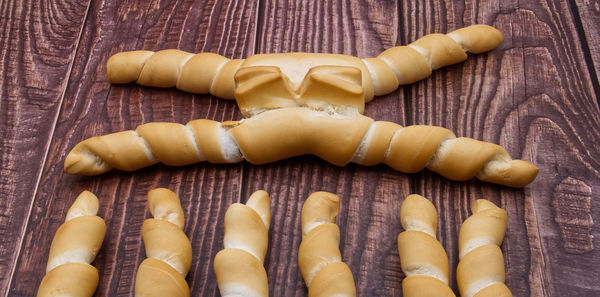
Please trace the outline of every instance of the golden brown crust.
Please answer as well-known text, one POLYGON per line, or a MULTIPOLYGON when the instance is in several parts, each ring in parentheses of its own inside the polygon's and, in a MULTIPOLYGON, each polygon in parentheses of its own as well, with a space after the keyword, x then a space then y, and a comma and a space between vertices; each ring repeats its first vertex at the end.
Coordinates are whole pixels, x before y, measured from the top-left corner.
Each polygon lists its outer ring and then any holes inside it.
POLYGON ((362 159, 359 163, 367 166, 379 164, 384 162, 393 136, 402 127, 395 123, 383 121, 375 121, 371 128, 372 130, 370 135, 368 141, 365 141, 368 146, 362 159))
POLYGON ((183 51, 172 49, 167 49, 155 53, 146 60, 138 78, 136 82, 141 85, 148 86, 152 86, 166 88, 175 86, 177 82, 177 79, 184 65, 184 64, 194 55, 183 51))
POLYGON ((219 138, 219 130, 221 123, 215 121, 203 119, 191 120, 187 125, 194 131, 194 133, 196 142, 205 159, 211 163, 227 163, 227 161, 224 157, 221 151, 221 146, 219 138))
POLYGON ((512 297, 512 294, 507 286, 503 283, 497 283, 486 287, 478 292, 478 293, 473 296, 475 297, 512 297))
POLYGON ((300 84, 296 87, 278 66, 254 66, 241 68, 235 75, 236 84, 235 95, 238 106, 244 116, 248 117, 267 110, 290 107, 306 107, 317 110, 335 110, 343 113, 348 110, 357 111, 361 114, 364 110, 364 97, 361 85, 361 71, 358 67, 344 66, 334 66, 325 65, 312 67, 307 73, 300 84))
POLYGON ((461 62, 467 59, 467 55, 461 47, 449 37, 443 34, 430 34, 420 38, 409 45, 413 49, 419 52, 429 62, 429 66, 434 70, 461 62))
POLYGON ((176 225, 179 229, 183 229, 185 222, 184 214, 179 199, 175 193, 165 188, 157 188, 148 192, 148 207, 152 215, 155 219, 164 220, 176 225))
POLYGON ((262 262, 264 262, 264 258, 267 252, 268 244, 268 230, 264 224, 258 213, 249 207, 239 203, 231 205, 225 215, 225 226, 224 244, 225 248, 238 248, 243 249, 256 257, 262 262))
POLYGON ((296 156, 308 154, 315 155, 337 166, 343 166, 350 162, 363 137, 373 120, 367 117, 346 117, 342 116, 335 118, 327 115, 302 108, 287 108, 263 113, 252 118, 244 121, 229 131, 239 145, 241 151, 248 162, 255 164, 264 164, 296 156))
POLYGON ((181 90, 192 93, 201 94, 211 93, 210 91, 214 78, 222 67, 230 60, 220 55, 211 53, 200 53, 192 56, 184 65, 177 80, 176 87, 181 90))
POLYGON ((85 175, 95 175, 103 173, 115 168, 127 171, 132 171, 155 164, 159 162, 149 151, 147 145, 137 132, 129 130, 96 137, 89 138, 77 144, 65 159, 64 168, 66 172, 71 173, 85 175))
POLYGON ((432 273, 427 275, 432 275, 439 279, 444 283, 448 283, 448 257, 443 247, 437 239, 421 231, 407 230, 398 235, 398 251, 400 258, 402 269, 406 275, 421 274, 425 270, 432 273))
MULTIPOLYGON (((399 46, 388 49, 378 56, 377 59, 383 60, 394 73, 399 84, 409 84, 428 77, 432 71, 437 69, 464 61, 467 57, 467 52, 474 53, 480 53, 494 49, 502 42, 502 36, 501 32, 491 26, 483 25, 475 25, 457 30, 445 35, 443 34, 430 34, 422 37, 407 46, 399 46)), ((375 89, 382 89, 391 90, 391 83, 387 82, 382 82, 382 86, 375 85, 375 89)), ((372 71, 382 71, 380 67, 373 67, 372 71)), ((371 74, 371 76, 381 76, 381 74, 371 74)))
POLYGON ((402 226, 406 230, 398 235, 398 250, 402 269, 406 277, 403 282, 403 296, 409 297, 428 296, 455 296, 448 285, 449 266, 447 254, 440 242, 436 238, 437 220, 437 212, 434 205, 423 196, 413 194, 408 196, 402 204, 400 214, 402 226))
POLYGON ((373 82, 374 91, 374 95, 377 96, 388 94, 396 90, 400 84, 395 73, 393 71, 384 60, 377 58, 367 58, 362 60, 365 64, 369 70, 371 78, 373 82))
POLYGON ((465 255, 460 261, 457 268, 457 281, 459 290, 462 296, 473 296, 486 287, 498 283, 504 283, 505 277, 504 261, 501 249, 495 245, 488 244, 477 248, 465 255))
POLYGON ((387 122, 375 122, 370 118, 357 114, 353 116, 331 114, 295 107, 266 111, 247 120, 223 122, 219 128, 217 122, 206 122, 206 126, 196 125, 196 121, 186 127, 180 124, 168 123, 145 124, 144 127, 172 127, 116 133, 88 139, 76 145, 65 160, 65 171, 72 174, 94 175, 102 173, 114 168, 125 170, 133 170, 154 164, 160 160, 172 164, 185 165, 194 163, 198 155, 219 161, 236 162, 241 160, 240 152, 252 164, 263 164, 301 155, 312 154, 338 166, 343 166, 352 161, 359 164, 371 165, 380 160, 398 171, 412 173, 427 168, 452 180, 466 180, 476 177, 482 180, 514 187, 522 187, 530 183, 537 176, 538 168, 524 161, 512 160, 507 151, 499 145, 467 138, 456 138, 454 134, 445 128, 433 126, 411 126, 405 127, 387 122), (202 136, 204 131, 208 131, 206 137, 202 136), (199 152, 193 152, 193 148, 197 148, 199 152), (170 136, 168 131, 174 131, 170 136))
POLYGON ((265 270, 262 262, 254 256, 249 253, 239 249, 230 248, 232 249, 224 249, 218 252, 214 260, 214 270, 222 297, 235 296, 263 296, 267 297, 269 293, 266 270, 265 270))
POLYGON ((477 174, 483 166, 479 166, 479 164, 485 164, 492 158, 505 152, 504 148, 498 145, 474 140, 469 138, 460 137, 453 140, 453 149, 441 150, 437 153, 438 158, 433 160, 428 167, 432 170, 446 177, 450 176, 454 179, 460 181, 468 180, 477 175, 477 174))
POLYGON ((146 219, 142 226, 142 235, 145 247, 147 257, 160 259, 169 264, 183 275, 186 275, 191 266, 192 250, 190 242, 184 232, 176 225, 165 220, 159 219, 146 219))
POLYGON ((435 238, 436 236, 438 221, 438 215, 435 206, 428 200, 424 197, 416 194, 411 194, 405 198, 402 204, 400 214, 402 227, 406 230, 414 230, 423 232, 435 238))
POLYGON ((270 212, 270 196, 266 191, 262 190, 258 190, 251 194, 251 195, 246 203, 246 205, 257 213, 261 219, 267 231, 269 230, 271 217, 270 212))
POLYGON ((403 296, 408 297, 455 297, 454 292, 447 286, 449 285, 445 283, 436 278, 428 276, 422 275, 414 275, 408 276, 402 281, 402 286, 403 296))
POLYGON ((92 193, 86 190, 84 190, 77 198, 71 206, 67 212, 66 216, 65 221, 68 221, 77 217, 86 216, 94 216, 97 214, 99 207, 99 202, 97 197, 92 193))
POLYGON ((303 206, 301 227, 303 235, 298 254, 298 262, 301 273, 309 291, 309 296, 334 296, 338 297, 345 296, 356 296, 356 290, 352 273, 346 264, 341 261, 341 253, 339 249, 339 227, 334 223, 339 210, 339 196, 326 192, 315 192, 308 197, 303 206))
POLYGON ((235 99, 235 82, 234 77, 235 73, 239 70, 244 61, 245 60, 239 59, 233 59, 224 64, 212 82, 210 89, 210 94, 221 98, 228 99, 235 99))
POLYGON ((459 44, 466 52, 477 54, 492 50, 498 46, 503 40, 503 36, 501 32, 487 25, 471 25, 471 26, 455 30, 447 35, 459 44))
POLYGON ((193 135, 185 126, 174 123, 156 122, 154 123, 149 123, 138 126, 136 130, 139 134, 148 144, 154 156, 166 165, 179 166, 200 162, 204 160, 197 146, 193 135), (166 141, 170 145, 163 145, 166 141))
POLYGON ((281 69, 281 71, 290 81, 292 89, 298 89, 304 79, 314 66, 332 66, 353 67, 359 69, 361 73, 360 84, 363 90, 365 103, 372 100, 374 92, 373 86, 369 72, 364 63, 358 58, 353 56, 337 54, 309 53, 285 53, 281 54, 262 54, 254 55, 246 59, 242 67, 263 66, 275 66, 281 69))
POLYGON ((90 297, 94 295, 99 279, 97 269, 89 264, 83 263, 68 263, 56 267, 47 273, 42 280, 37 292, 38 297, 72 296, 83 297, 87 296, 90 297))
POLYGON ((512 296, 509 289, 504 284, 505 278, 504 259, 500 248, 505 232, 507 221, 507 213, 488 200, 478 199, 472 205, 472 215, 463 224, 459 233, 459 256, 460 260, 457 269, 457 282, 461 296, 470 297, 476 296, 480 297, 487 296, 512 296))
POLYGON ((335 221, 340 209, 340 201, 339 196, 328 192, 320 191, 311 194, 312 199, 307 199, 304 203, 301 215, 302 236, 305 237, 314 228, 321 224, 331 223, 335 221))
POLYGON ((455 136, 452 132, 444 128, 433 126, 416 125, 400 128, 390 141, 387 156, 383 162, 398 171, 410 173, 414 173, 420 171, 425 168, 436 152, 443 140, 455 136))
POLYGON ((146 258, 140 265, 136 274, 135 287, 135 296, 138 297, 190 297, 189 287, 183 276, 170 266, 164 262, 154 258, 146 258))
POLYGON ((299 248, 298 257, 299 269, 308 287, 310 287, 311 282, 315 276, 321 269, 329 264, 341 261, 341 253, 339 249, 340 232, 338 226, 334 223, 323 223, 314 228, 303 238, 299 248))
POLYGON ((124 52, 113 55, 107 62, 107 68, 108 80, 112 83, 123 83, 136 82, 141 85, 160 87, 176 87, 182 90, 194 93, 210 93, 225 99, 233 99, 234 82, 233 76, 244 60, 231 60, 217 54, 205 53, 193 54, 173 49, 169 49, 156 52, 146 51, 140 51, 124 52))
POLYGON ((176 194, 166 188, 157 188, 148 193, 148 206, 151 213, 155 218, 145 220, 142 226, 142 234, 147 258, 142 262, 137 271, 135 285, 135 296, 190 296, 189 287, 185 281, 185 277, 191 266, 192 254, 192 249, 190 241, 183 231, 184 223, 184 217, 179 198, 176 194))
POLYGON ((510 156, 509 156, 503 152, 497 156, 498 160, 493 159, 488 161, 485 167, 478 172, 476 177, 481 180, 486 182, 520 188, 526 186, 536 178, 539 169, 528 162, 521 160, 510 160, 510 156))
POLYGON ((504 238, 507 222, 507 215, 506 211, 498 207, 491 202, 483 199, 478 199, 472 203, 471 207, 473 214, 463 222, 459 234, 459 257, 462 258, 469 252, 479 246, 486 244, 490 244, 500 246, 504 238))
POLYGON ((432 70, 430 65, 424 57, 417 51, 407 46, 398 46, 386 50, 377 57, 386 63, 395 74, 396 78, 400 85, 410 84, 425 78, 431 75, 432 70))
POLYGON ((356 296, 356 289, 351 271, 347 264, 343 262, 334 262, 322 268, 315 276, 309 288, 308 297, 328 297, 332 296, 339 297, 351 297, 356 296))
POLYGON ((268 249, 268 232, 270 221, 270 199, 268 193, 261 190, 253 193, 245 205, 240 203, 232 204, 228 209, 225 216, 225 225, 224 248, 216 256, 214 260, 214 269, 221 294, 224 297, 244 296, 249 297, 268 297, 268 284, 266 272, 263 263, 268 249))
POLYGON ((392 92, 401 84, 413 83, 430 75, 432 70, 460 62, 467 58, 467 52, 479 53, 491 50, 502 42, 502 34, 492 27, 484 25, 474 25, 446 34, 430 34, 422 37, 407 46, 399 46, 388 49, 375 58, 360 59, 351 55, 308 53, 259 54, 243 60, 230 60, 219 55, 207 53, 192 54, 176 50, 165 50, 156 52, 140 51, 119 53, 110 58, 107 64, 108 80, 113 83, 125 83, 135 81, 144 85, 163 87, 174 87, 194 93, 209 93, 227 99, 237 98, 244 115, 248 116, 268 109, 292 106, 306 106, 321 110, 343 107, 351 107, 362 114, 365 103, 373 99, 374 95, 382 95, 392 92))
MULTIPOLYGON (((65 257, 72 257, 73 261, 91 263, 100 249, 106 232, 106 225, 102 218, 95 216, 81 216, 65 222, 57 230, 50 248, 48 265, 47 270, 48 271, 65 262, 65 257)), ((71 263, 71 260, 66 261, 71 263)))
POLYGON ((128 83, 137 81, 145 63, 155 52, 150 51, 138 50, 140 51, 121 52, 110 57, 107 62, 107 73, 109 81, 116 84, 128 83))
POLYGON ((38 289, 37 296, 93 296, 98 283, 98 271, 90 264, 95 258, 102 244, 106 230, 106 226, 104 220, 97 216, 99 202, 96 196, 90 192, 84 191, 78 197, 68 211, 65 222, 58 228, 53 239, 50 249, 46 273, 38 289))

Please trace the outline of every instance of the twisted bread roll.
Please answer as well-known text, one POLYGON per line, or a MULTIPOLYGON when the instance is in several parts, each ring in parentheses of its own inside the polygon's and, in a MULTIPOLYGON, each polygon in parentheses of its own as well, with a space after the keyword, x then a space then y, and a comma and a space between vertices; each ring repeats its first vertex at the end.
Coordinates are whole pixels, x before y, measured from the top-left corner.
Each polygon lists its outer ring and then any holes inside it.
POLYGON ((258 191, 253 193, 245 205, 240 203, 233 204, 228 209, 225 216, 225 226, 224 249, 217 253, 214 260, 214 268, 221 296, 226 297, 265 297, 269 295, 267 275, 263 265, 268 245, 268 231, 270 223, 270 201, 268 193, 264 191, 258 191))
POLYGON ((460 260, 457 269, 457 283, 462 297, 505 297, 513 296, 504 283, 505 279, 504 259, 500 248, 505 234, 507 219, 506 211, 496 206, 490 201, 478 199, 471 206, 473 214, 462 224, 459 234, 459 256, 460 260))
POLYGON ((148 192, 148 204, 150 211, 154 218, 145 220, 142 226, 142 234, 147 258, 141 263, 136 274, 135 287, 135 296, 142 297, 163 296, 190 296, 189 288, 185 278, 191 266, 192 254, 191 243, 183 231, 184 223, 184 216, 179 199, 176 194, 167 189, 158 188, 148 192))
POLYGON ((383 95, 394 91, 399 85, 412 83, 425 78, 431 74, 432 70, 464 61, 469 53, 480 53, 494 49, 502 42, 502 34, 494 28, 486 25, 474 25, 445 34, 429 34, 406 46, 398 46, 388 49, 375 58, 360 59, 350 55, 306 53, 261 54, 242 59, 231 60, 217 54, 207 53, 194 54, 172 49, 155 52, 147 51, 122 52, 114 55, 107 62, 108 79, 112 83, 123 83, 136 82, 144 86, 173 87, 192 93, 208 93, 226 99, 236 99, 244 115, 256 113, 255 109, 270 109, 293 106, 308 106, 314 109, 322 109, 326 106, 346 106, 358 109, 362 113, 365 102, 372 100, 375 95, 383 95))
POLYGON ((437 220, 437 212, 433 204, 424 197, 417 195, 410 195, 404 201, 401 208, 401 220, 404 231, 398 235, 398 250, 403 271, 406 276, 402 283, 404 297, 416 296, 423 297, 433 296, 437 297, 448 296, 455 297, 448 285, 448 257, 443 247, 436 238, 437 220))
POLYGON ((538 168, 522 160, 512 160, 506 150, 498 145, 467 138, 458 138, 447 129, 433 126, 414 126, 402 127, 395 123, 379 121, 358 114, 354 116, 332 115, 303 108, 287 108, 265 112, 243 121, 222 123, 206 120, 194 120, 185 125, 173 123, 150 123, 139 126, 135 131, 126 131, 88 139, 76 145, 67 156, 64 165, 65 171, 71 174, 94 175, 103 173, 113 168, 131 171, 161 162, 168 165, 180 166, 205 161, 220 163, 240 162, 243 158, 254 164, 263 164, 301 155, 312 154, 338 166, 343 166, 351 162, 366 165, 384 163, 401 172, 412 173, 420 171, 425 167, 449 179, 462 181, 476 177, 480 180, 514 187, 522 187, 530 183, 537 174, 538 168))
POLYGON ((459 63, 467 59, 467 53, 477 54, 489 51, 497 47, 503 40, 502 33, 493 27, 485 25, 474 25, 459 29, 447 34, 429 34, 413 42, 407 46, 396 46, 385 51, 376 58, 362 60, 369 66, 374 85, 376 95, 382 95, 394 91, 399 85, 410 84, 430 76, 433 70, 459 63), (395 76, 389 75, 390 69, 395 76), (382 65, 381 60, 387 65, 382 65))
POLYGON ((298 257, 299 268, 309 291, 309 297, 333 297, 356 296, 355 284, 352 273, 347 265, 341 261, 341 254, 339 248, 340 232, 338 226, 334 223, 339 210, 339 196, 326 192, 315 192, 308 197, 303 206, 301 216, 302 233, 303 237, 299 248, 298 257))
POLYGON ((37 292, 37 296, 92 296, 96 289, 99 277, 97 269, 90 264, 95 258, 102 244, 106 230, 106 226, 104 220, 96 215, 98 210, 99 203, 97 197, 90 192, 84 191, 78 197, 68 211, 65 221, 57 230, 51 245, 46 273, 37 292))

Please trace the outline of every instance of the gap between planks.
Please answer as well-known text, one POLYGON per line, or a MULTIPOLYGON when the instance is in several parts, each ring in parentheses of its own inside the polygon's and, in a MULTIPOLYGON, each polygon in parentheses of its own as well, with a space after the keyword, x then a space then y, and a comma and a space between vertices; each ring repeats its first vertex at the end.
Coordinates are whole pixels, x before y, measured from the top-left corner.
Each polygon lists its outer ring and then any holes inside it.
POLYGON ((77 52, 78 52, 81 39, 90 10, 91 5, 91 1, 88 2, 81 26, 79 32, 74 50, 72 53, 72 59, 67 70, 67 76, 63 85, 63 90, 59 100, 58 107, 53 120, 50 133, 45 147, 43 156, 38 173, 34 189, 28 210, 20 234, 21 234, 20 239, 16 247, 17 251, 10 269, 9 278, 6 289, 5 297, 10 296, 10 290, 15 273, 16 268, 18 263, 25 236, 25 232, 27 229, 40 184, 42 175, 44 171, 45 165, 48 158, 50 148, 64 100, 74 64, 77 52))
POLYGON ((568 0, 569 9, 572 14, 573 24, 579 38, 583 53, 582 53, 590 76, 591 82, 596 99, 600 111, 600 85, 598 77, 598 74, 595 70, 594 66, 594 62, 592 58, 592 53, 585 32, 577 4, 576 5, 575 0, 568 0))

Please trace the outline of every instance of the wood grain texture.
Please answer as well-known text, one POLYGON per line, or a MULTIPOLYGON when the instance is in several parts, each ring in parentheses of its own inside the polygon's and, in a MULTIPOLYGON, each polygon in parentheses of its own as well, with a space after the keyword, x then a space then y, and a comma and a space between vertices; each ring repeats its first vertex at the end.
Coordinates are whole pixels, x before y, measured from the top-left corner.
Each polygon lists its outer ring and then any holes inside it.
POLYGON ((595 81, 596 95, 599 96, 600 88, 598 85, 598 77, 600 74, 600 26, 597 25, 600 23, 600 0, 574 0, 569 3, 574 3, 573 8, 575 24, 581 32, 580 33, 585 51, 582 53, 589 55, 592 61, 588 61, 590 68, 595 70, 595 81))
POLYGON ((391 1, 295 1, 285 0, 239 1, 235 0, 177 1, 154 0, 150 1, 92 1, 90 5, 53 3, 27 4, 2 2, 1 38, 7 42, 0 46, 2 79, 0 103, 0 194, 7 198, 0 201, 0 294, 7 296, 33 296, 43 275, 51 239, 76 196, 86 188, 100 197, 100 214, 108 224, 107 236, 95 264, 101 273, 97 296, 132 296, 136 269, 145 256, 140 230, 143 220, 149 217, 145 195, 151 188, 167 187, 179 194, 186 216, 185 232, 191 239, 194 257, 188 279, 193 296, 219 296, 211 260, 222 247, 224 213, 232 202, 245 202, 253 191, 263 188, 271 194, 272 220, 266 262, 271 296, 307 296, 307 290, 298 271, 297 252, 301 240, 300 213, 304 200, 314 191, 332 191, 341 197, 341 211, 337 221, 341 231, 340 251, 354 274, 359 296, 401 296, 402 273, 396 247, 396 236, 402 231, 399 216, 401 201, 412 192, 430 198, 439 211, 438 238, 449 254, 451 287, 457 292, 454 272, 458 261, 458 233, 461 224, 470 214, 470 203, 483 197, 506 209, 509 217, 504 250, 508 286, 515 296, 596 296, 600 294, 600 229, 597 222, 600 215, 600 115, 597 86, 598 29, 593 21, 595 1, 391 1), (489 53, 471 56, 466 62, 440 70, 429 78, 372 101, 364 110, 367 116, 404 125, 429 124, 447 127, 459 135, 503 144, 513 157, 531 161, 541 168, 537 180, 525 189, 512 189, 476 181, 452 182, 428 171, 407 175, 381 165, 366 168, 352 164, 341 169, 309 155, 260 166, 243 163, 228 165, 199 164, 179 168, 157 165, 132 173, 114 171, 97 177, 68 176, 62 171, 64 157, 76 143, 88 137, 132 128, 150 121, 185 122, 199 117, 221 121, 242 118, 234 102, 168 89, 149 88, 133 85, 109 85, 104 62, 114 53, 127 50, 177 48, 191 52, 212 51, 235 59, 253 54, 298 51, 353 54, 362 57, 375 56, 386 48, 410 42, 428 33, 446 32, 475 23, 494 25, 505 34, 503 45, 489 53))
POLYGON ((70 72, 82 27, 85 21, 88 1, 1 1, 0 6, 0 71, 3 75, 0 81, 0 189, 0 262, 0 296, 5 296, 9 285, 32 203, 37 188, 41 167, 45 160, 49 144, 70 72))
POLYGON ((564 250, 568 253, 582 254, 594 250, 593 237, 591 233, 594 222, 591 216, 591 189, 588 185, 581 181, 568 176, 556 187, 552 203, 555 214, 555 222, 559 225, 564 250))
POLYGON ((77 142, 90 136, 128 129, 149 121, 171 121, 183 123, 196 118, 210 118, 219 121, 241 117, 234 103, 206 96, 195 96, 178 91, 127 86, 111 86, 106 79, 105 63, 110 55, 122 50, 177 48, 189 51, 211 51, 234 57, 250 55, 254 48, 255 15, 257 8, 252 2, 224 1, 199 3, 191 1, 141 1, 137 3, 99 1, 93 3, 85 25, 60 114, 55 136, 52 141, 47 164, 43 169, 39 190, 29 222, 9 296, 33 296, 44 273, 48 248, 54 232, 63 219, 67 209, 80 191, 88 189, 100 197, 100 214, 106 221, 108 228, 104 245, 95 263, 101 274, 97 296, 132 296, 137 267, 145 256, 140 231, 143 220, 149 216, 146 204, 146 192, 157 187, 168 187, 180 196, 187 219, 185 231, 189 236, 194 250, 193 265, 187 279, 193 292, 200 296, 213 296, 218 294, 211 260, 222 245, 219 218, 223 218, 228 205, 239 199, 242 168, 240 164, 229 166, 205 165, 176 168, 157 166, 133 173, 115 172, 96 178, 88 178, 66 175, 63 171, 64 156, 77 142))

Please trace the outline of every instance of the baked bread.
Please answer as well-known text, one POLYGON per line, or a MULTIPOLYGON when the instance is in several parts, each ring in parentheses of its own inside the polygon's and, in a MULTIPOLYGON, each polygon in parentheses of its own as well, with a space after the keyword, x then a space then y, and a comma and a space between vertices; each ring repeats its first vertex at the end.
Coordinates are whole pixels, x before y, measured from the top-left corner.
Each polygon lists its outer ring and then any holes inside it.
POLYGON ((148 192, 148 204, 150 211, 154 218, 145 220, 142 226, 142 234, 147 258, 141 263, 136 274, 135 287, 135 297, 165 297, 169 296, 178 297, 190 297, 189 288, 185 278, 191 266, 192 254, 191 243, 183 231, 184 223, 184 216, 179 199, 176 194, 167 189, 158 188, 148 192))
POLYGON ((67 156, 64 165, 65 171, 70 174, 97 175, 115 168, 127 171, 132 171, 161 162, 168 165, 179 166, 205 161, 213 163, 234 163, 245 159, 253 164, 264 164, 300 155, 313 154, 339 167, 352 162, 364 165, 386 164, 398 171, 412 173, 427 168, 451 180, 465 181, 475 177, 483 181, 515 187, 522 187, 530 183, 537 176, 538 168, 528 162, 512 159, 504 148, 495 144, 462 137, 458 138, 450 131, 441 127, 420 125, 404 127, 394 123, 374 120, 362 115, 333 115, 304 108, 285 108, 264 112, 249 119, 219 123, 208 120, 194 120, 185 125, 174 123, 150 123, 139 126, 135 131, 126 131, 87 139, 76 145, 67 156))
POLYGON ((401 261, 402 270, 406 276, 402 283, 403 297, 456 297, 448 285, 449 268, 447 255, 443 247, 436 238, 438 215, 434 205, 428 200, 422 196, 413 194, 407 197, 402 204, 400 216, 402 225, 405 231, 398 235, 398 250, 401 261))
POLYGON ((99 280, 97 269, 90 264, 95 258, 102 244, 106 231, 106 226, 104 220, 96 215, 98 210, 99 204, 97 197, 90 192, 84 191, 77 198, 68 211, 65 221, 56 232, 50 248, 49 257, 46 270, 46 274, 42 280, 37 293, 38 297, 46 296, 50 297, 59 296, 93 296, 99 280))
POLYGON ((507 215, 506 211, 498 207, 491 202, 480 198, 474 202, 471 207, 473 214, 462 224, 459 234, 459 256, 460 260, 457 269, 457 279, 458 287, 462 297, 508 297, 513 295, 505 284, 505 277, 504 260, 500 246, 504 238, 507 222, 507 215))
POLYGON ((307 53, 266 54, 255 55, 245 59, 230 59, 211 53, 194 54, 172 49, 155 52, 149 51, 122 52, 114 55, 107 62, 108 79, 112 83, 123 83, 136 82, 141 85, 160 87, 174 87, 191 93, 208 93, 226 99, 236 99, 243 114, 247 117, 262 110, 294 106, 308 106, 313 109, 349 107, 364 111, 364 103, 373 99, 374 95, 383 95, 395 91, 399 85, 409 84, 428 77, 433 70, 464 61, 469 53, 481 53, 494 49, 502 42, 503 36, 497 29, 486 25, 474 25, 445 34, 429 34, 405 46, 396 46, 385 51, 375 58, 360 59, 350 55, 307 53))
POLYGON ((335 222, 336 217, 339 212, 339 196, 326 192, 315 192, 309 196, 303 205, 301 215, 302 241, 299 248, 298 257, 299 269, 308 288, 308 297, 337 297, 356 296, 356 289, 352 273, 349 268, 341 259, 341 253, 339 249, 340 233, 339 229, 335 222))
POLYGON ((266 271, 263 265, 268 245, 268 233, 270 222, 270 201, 268 193, 264 191, 255 191, 245 204, 237 203, 231 205, 228 209, 225 216, 225 226, 224 249, 218 252, 214 260, 214 269, 220 292, 222 297, 267 297, 269 293, 268 283, 266 271))

